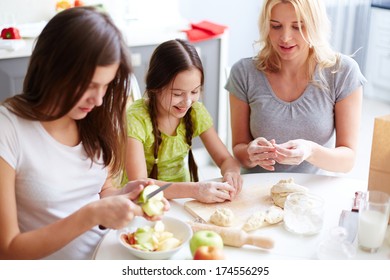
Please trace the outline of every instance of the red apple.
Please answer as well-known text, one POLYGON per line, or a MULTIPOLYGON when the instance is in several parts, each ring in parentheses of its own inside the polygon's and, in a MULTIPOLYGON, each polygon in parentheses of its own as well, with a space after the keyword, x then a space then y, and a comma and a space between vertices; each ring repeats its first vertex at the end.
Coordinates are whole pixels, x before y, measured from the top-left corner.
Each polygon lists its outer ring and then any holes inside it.
POLYGON ((222 238, 219 234, 214 231, 208 230, 201 230, 194 233, 189 243, 192 256, 194 256, 196 249, 201 246, 214 246, 223 249, 224 244, 222 238))
POLYGON ((215 246, 201 246, 196 249, 193 259, 196 260, 223 260, 225 259, 225 255, 224 254, 223 249, 220 248, 215 246))

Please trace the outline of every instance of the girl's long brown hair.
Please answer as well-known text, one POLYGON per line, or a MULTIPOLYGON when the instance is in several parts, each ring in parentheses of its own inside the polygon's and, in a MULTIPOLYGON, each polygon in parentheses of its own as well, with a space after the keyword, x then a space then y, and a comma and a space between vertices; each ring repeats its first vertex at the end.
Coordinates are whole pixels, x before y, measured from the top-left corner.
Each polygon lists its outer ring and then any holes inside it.
POLYGON ((95 162, 101 155, 105 166, 110 166, 114 174, 120 171, 123 166, 126 140, 125 109, 130 80, 129 76, 132 71, 128 49, 119 30, 108 15, 100 12, 90 7, 82 7, 78 8, 72 8, 59 13, 50 20, 37 39, 30 61, 23 87, 23 93, 7 99, 4 103, 6 107, 21 117, 32 120, 43 121, 50 121, 58 119, 64 116, 73 108, 83 95, 92 80, 96 67, 101 66, 107 66, 119 62, 119 68, 114 79, 109 85, 101 107, 96 107, 83 119, 77 121, 81 141, 88 156, 95 162))
MULTIPOLYGON (((151 178, 158 179, 158 157, 159 147, 161 143, 161 134, 158 129, 157 112, 157 95, 171 83, 180 72, 195 68, 201 72, 201 86, 204 82, 204 78, 203 67, 199 56, 194 46, 183 40, 178 39, 165 42, 159 45, 155 50, 151 57, 150 62, 149 69, 146 76, 146 92, 149 98, 149 113, 151 118, 153 129, 153 134, 155 139, 153 148, 155 161, 149 176, 151 178)), ((190 108, 184 117, 186 128, 186 140, 190 148, 188 156, 188 163, 191 181, 198 181, 198 169, 192 152, 193 124, 191 113, 192 109, 190 108)))

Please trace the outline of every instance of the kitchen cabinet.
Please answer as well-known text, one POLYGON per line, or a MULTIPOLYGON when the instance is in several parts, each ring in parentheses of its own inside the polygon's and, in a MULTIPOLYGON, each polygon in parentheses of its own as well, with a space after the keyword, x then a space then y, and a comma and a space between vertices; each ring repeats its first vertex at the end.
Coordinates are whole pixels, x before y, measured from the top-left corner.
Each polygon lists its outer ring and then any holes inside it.
POLYGON ((365 89, 365 94, 370 97, 390 102, 390 24, 390 9, 375 7, 371 8, 370 36, 369 41, 365 75, 368 81, 367 85, 365 89))
MULTIPOLYGON (((226 104, 227 96, 224 90, 225 75, 224 74, 226 59, 226 33, 224 35, 207 40, 195 43, 195 45, 200 55, 204 67, 205 79, 204 89, 201 100, 209 111, 214 121, 215 128, 218 130, 218 126, 221 121, 226 122, 226 116, 220 116, 219 108, 220 104, 226 104)), ((22 91, 24 77, 29 63, 29 55, 25 55, 18 56, 16 51, 14 57, 9 53, 2 57, 0 52, 0 102, 6 98, 22 91)), ((159 43, 153 42, 149 44, 139 45, 133 45, 129 47, 132 55, 132 60, 134 69, 134 73, 136 77, 142 94, 145 89, 145 76, 148 68, 150 56, 159 43)), ((194 144, 194 148, 202 147, 200 140, 196 139, 194 144)), ((221 109, 226 111, 226 108, 221 109)), ((220 133, 227 133, 223 131, 220 133)))
POLYGON ((20 57, 16 58, 0 59, 0 102, 6 98, 13 95, 22 92, 23 83, 29 61, 29 57, 20 57))

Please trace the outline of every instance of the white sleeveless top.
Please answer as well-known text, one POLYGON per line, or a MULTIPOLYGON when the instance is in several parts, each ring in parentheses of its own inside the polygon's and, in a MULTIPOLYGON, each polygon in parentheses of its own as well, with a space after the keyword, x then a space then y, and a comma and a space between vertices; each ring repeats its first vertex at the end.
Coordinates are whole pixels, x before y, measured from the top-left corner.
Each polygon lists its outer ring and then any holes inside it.
MULTIPOLYGON (((85 153, 82 144, 72 147, 64 145, 52 138, 38 121, 31 121, 18 117, 3 106, 0 106, 0 155, 16 172, 16 196, 18 221, 21 232, 25 232, 42 227, 68 216, 85 205, 100 198, 99 193, 107 177, 107 169, 101 164, 92 163, 85 153)), ((96 227, 77 238, 62 249, 47 257, 47 259, 90 259, 96 246, 104 233, 96 227)))

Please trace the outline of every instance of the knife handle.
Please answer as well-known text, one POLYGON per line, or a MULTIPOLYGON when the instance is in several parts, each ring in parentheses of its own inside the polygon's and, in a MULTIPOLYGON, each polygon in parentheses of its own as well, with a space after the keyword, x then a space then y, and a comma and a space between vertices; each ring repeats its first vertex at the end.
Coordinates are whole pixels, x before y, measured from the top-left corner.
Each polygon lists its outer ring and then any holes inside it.
POLYGON ((363 192, 359 191, 357 191, 356 190, 355 195, 353 202, 352 211, 355 212, 359 212, 360 201, 362 197, 363 192))
POLYGON ((261 236, 247 234, 246 238, 245 239, 245 244, 252 245, 257 247, 266 249, 270 249, 274 247, 274 241, 270 238, 265 237, 261 236))

